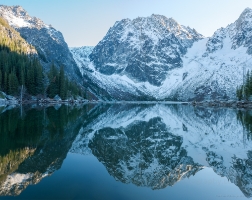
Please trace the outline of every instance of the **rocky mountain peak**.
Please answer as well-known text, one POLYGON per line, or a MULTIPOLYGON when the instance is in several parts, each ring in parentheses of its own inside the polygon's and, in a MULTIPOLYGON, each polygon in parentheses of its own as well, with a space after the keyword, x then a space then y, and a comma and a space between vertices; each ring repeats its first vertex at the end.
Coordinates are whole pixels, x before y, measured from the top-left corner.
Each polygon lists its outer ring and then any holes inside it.
POLYGON ((32 27, 39 28, 49 28, 49 26, 47 25, 41 20, 35 17, 31 17, 26 10, 25 10, 20 6, 8 6, 0 5, 0 15, 7 20, 9 24, 15 28, 29 27, 32 28, 32 27))
POLYGON ((151 17, 158 21, 159 23, 163 25, 165 29, 169 31, 169 32, 174 34, 174 35, 180 39, 185 40, 196 39, 200 39, 204 38, 204 36, 198 33, 195 29, 191 29, 190 27, 181 25, 175 20, 172 18, 168 18, 162 15, 159 15, 153 14, 151 17))
POLYGON ((225 45, 224 39, 225 40, 226 38, 226 43, 229 39, 230 40, 232 47, 234 50, 242 46, 247 47, 247 52, 248 54, 252 54, 252 41, 251 43, 252 35, 252 9, 250 8, 246 8, 235 22, 228 25, 227 27, 218 29, 211 38, 210 37, 207 43, 207 52, 210 53, 216 52, 217 50, 221 50, 225 45))
POLYGON ((251 18, 252 16, 252 9, 248 7, 241 13, 241 14, 239 18, 240 19, 244 19, 251 18))
POLYGON ((160 86, 165 79, 167 74, 172 69, 182 67, 182 60, 181 58, 193 44, 204 37, 193 29, 180 25, 173 19, 160 15, 153 14, 149 17, 139 17, 133 20, 125 19, 115 23, 114 27, 111 27, 106 35, 94 49, 89 57, 96 70, 103 74, 108 75, 118 74, 122 76, 125 75, 136 82, 147 82, 155 86, 160 86))
MULTIPOLYGON (((181 44, 187 48, 191 46, 194 41, 204 38, 204 36, 200 34, 194 29, 181 25, 175 20, 172 18, 168 18, 162 15, 153 14, 149 17, 138 17, 132 20, 128 19, 124 19, 120 21, 115 23, 114 27, 112 27, 108 33, 115 33, 115 28, 121 35, 121 41, 125 41, 129 36, 136 36, 135 41, 143 39, 144 36, 148 36, 156 43, 163 38, 173 34, 177 39, 181 40, 181 44), (193 42, 187 42, 191 40, 193 42)), ((140 44, 140 40, 139 42, 138 46, 140 44)))
POLYGON ((237 21, 236 22, 236 27, 238 30, 241 29, 246 28, 246 27, 251 25, 252 23, 252 9, 250 8, 246 8, 241 14, 237 21))
POLYGON ((23 9, 24 8, 18 5, 16 6, 2 6, 6 8, 5 9, 9 11, 10 12, 12 12, 16 14, 14 15, 21 16, 26 16, 29 14, 23 9))
POLYGON ((172 31, 174 29, 178 29, 180 26, 180 24, 172 18, 168 18, 162 15, 154 14, 152 14, 151 17, 152 18, 156 20, 166 28, 168 29, 166 30, 172 31))
POLYGON ((241 46, 247 47, 248 48, 247 52, 248 54, 252 54, 252 41, 251 43, 252 35, 252 9, 250 8, 246 8, 242 13, 236 22, 232 24, 227 27, 228 31, 233 43, 232 46, 233 49, 236 49, 240 47, 241 46))

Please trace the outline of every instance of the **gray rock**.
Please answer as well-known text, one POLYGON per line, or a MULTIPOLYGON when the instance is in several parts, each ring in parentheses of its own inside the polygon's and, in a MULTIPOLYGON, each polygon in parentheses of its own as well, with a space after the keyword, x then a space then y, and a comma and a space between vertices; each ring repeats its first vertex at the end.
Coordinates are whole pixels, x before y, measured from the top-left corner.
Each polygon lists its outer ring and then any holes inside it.
POLYGON ((39 99, 37 97, 33 96, 31 98, 32 101, 37 101, 39 99))
POLYGON ((0 99, 0 107, 5 106, 7 103, 8 102, 4 99, 0 99))
POLYGON ((10 95, 7 95, 5 96, 7 100, 14 101, 18 100, 14 97, 10 95))
POLYGON ((62 101, 62 100, 57 94, 53 99, 56 101, 62 101))

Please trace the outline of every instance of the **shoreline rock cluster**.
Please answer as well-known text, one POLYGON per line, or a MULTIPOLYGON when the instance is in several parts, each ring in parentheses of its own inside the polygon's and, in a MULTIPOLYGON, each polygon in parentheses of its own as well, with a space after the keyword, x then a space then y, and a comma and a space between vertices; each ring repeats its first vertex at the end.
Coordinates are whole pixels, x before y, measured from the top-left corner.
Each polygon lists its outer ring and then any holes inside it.
POLYGON ((197 102, 195 101, 190 103, 194 106, 199 106, 216 107, 222 107, 233 108, 237 108, 252 109, 252 102, 250 101, 220 101, 214 100, 216 101, 211 101, 197 102))
MULTIPOLYGON (((5 94, 4 92, 0 92, 0 107, 5 106, 15 105, 40 104, 53 104, 51 105, 58 104, 72 104, 91 103, 104 102, 104 101, 96 100, 88 100, 81 97, 74 98, 70 98, 66 100, 62 100, 57 94, 53 99, 49 98, 39 98, 34 96, 30 96, 25 98, 23 98, 22 102, 20 99, 10 95, 5 94)), ((252 102, 250 101, 236 101, 232 100, 224 101, 215 100, 211 101, 210 100, 208 101, 202 101, 196 102, 198 101, 188 102, 181 102, 181 104, 186 105, 200 106, 207 107, 224 107, 229 108, 248 109, 252 109, 252 102)), ((127 103, 131 102, 132 103, 131 101, 121 101, 121 103, 127 103)), ((117 102, 115 101, 105 101, 107 103, 117 102)), ((161 103, 157 100, 156 103, 161 103)), ((152 101, 152 103, 155 103, 155 101, 152 101)), ((146 101, 146 103, 148 102, 150 101, 146 101)), ((161 102, 164 103, 164 101, 161 102)))
POLYGON ((32 96, 28 98, 23 98, 22 102, 20 99, 19 99, 13 96, 5 94, 4 92, 0 92, 0 107, 5 106, 14 105, 18 105, 22 104, 23 105, 28 104, 32 104, 36 103, 41 104, 71 104, 82 103, 91 102, 81 97, 77 97, 76 99, 71 98, 66 100, 62 100, 57 94, 53 99, 47 98, 38 98, 34 96, 32 96))

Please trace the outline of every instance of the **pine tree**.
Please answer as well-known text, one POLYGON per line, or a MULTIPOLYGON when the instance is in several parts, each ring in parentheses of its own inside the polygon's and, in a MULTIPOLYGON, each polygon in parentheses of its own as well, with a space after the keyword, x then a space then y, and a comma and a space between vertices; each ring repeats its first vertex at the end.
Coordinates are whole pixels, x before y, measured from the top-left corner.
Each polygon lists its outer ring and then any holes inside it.
POLYGON ((26 84, 28 92, 33 95, 36 94, 35 79, 35 73, 34 66, 33 68, 31 63, 30 63, 28 68, 27 71, 27 86, 26 84))
POLYGON ((244 89, 244 91, 245 99, 248 100, 250 95, 250 75, 249 71, 247 71, 245 84, 244 89))
POLYGON ((17 93, 18 85, 17 77, 16 76, 14 72, 12 72, 9 74, 8 83, 8 90, 9 94, 13 94, 12 95, 17 93))
POLYGON ((2 88, 2 72, 0 68, 0 91, 2 88))
POLYGON ((8 90, 8 79, 7 72, 5 72, 4 77, 4 91, 7 92, 8 90))
POLYGON ((25 84, 25 74, 24 70, 21 71, 20 84, 24 86, 25 84))
POLYGON ((55 97, 54 96, 59 94, 59 73, 54 64, 52 64, 50 68, 50 70, 48 74, 49 79, 50 83, 47 90, 48 96, 51 98, 55 97))
POLYGON ((36 82, 36 93, 38 94, 42 94, 44 90, 44 83, 43 79, 44 79, 43 75, 43 71, 42 66, 37 63, 35 68, 36 76, 36 80, 35 78, 36 82))
POLYGON ((62 66, 60 67, 59 82, 59 90, 60 96, 62 99, 66 99, 66 91, 65 78, 64 67, 62 66))
POLYGON ((249 78, 249 92, 251 96, 252 94, 252 71, 250 71, 249 78))
POLYGON ((239 101, 242 100, 242 92, 243 88, 241 87, 237 87, 236 94, 237 97, 239 101))

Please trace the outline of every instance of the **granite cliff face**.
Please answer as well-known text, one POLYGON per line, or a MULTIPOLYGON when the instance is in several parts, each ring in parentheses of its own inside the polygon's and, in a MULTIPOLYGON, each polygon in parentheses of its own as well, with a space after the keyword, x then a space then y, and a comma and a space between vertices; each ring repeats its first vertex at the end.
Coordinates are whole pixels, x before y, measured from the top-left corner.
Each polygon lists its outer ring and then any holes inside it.
POLYGON ((177 23, 174 19, 159 15, 153 15, 146 18, 139 18, 132 20, 127 19, 117 22, 108 32, 101 42, 97 46, 93 47, 72 48, 71 52, 83 75, 90 78, 91 82, 95 83, 108 92, 114 99, 123 100, 153 100, 156 98, 149 92, 147 87, 160 87, 163 83, 169 71, 183 66, 182 56, 186 54, 188 48, 192 46, 194 42, 201 40, 204 37, 195 30, 177 23), (148 85, 144 89, 137 87, 143 83, 148 85))
POLYGON ((198 41, 204 37, 191 28, 179 25, 174 19, 169 19, 160 15, 152 15, 151 17, 143 18, 139 18, 132 20, 126 19, 116 23, 108 32, 101 42, 95 47, 90 55, 90 60, 93 62, 96 69, 103 74, 109 75, 116 74, 125 75, 133 80, 141 82, 147 82, 155 86, 160 86, 165 79, 168 71, 172 69, 182 67, 182 61, 181 56, 185 54, 187 50, 187 48, 192 46, 193 42, 198 41))

